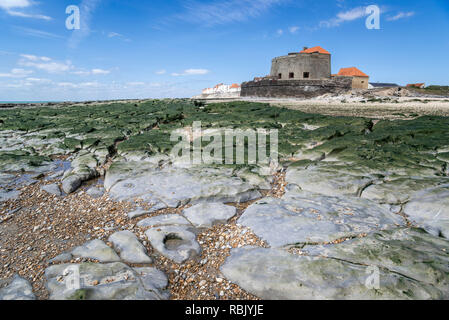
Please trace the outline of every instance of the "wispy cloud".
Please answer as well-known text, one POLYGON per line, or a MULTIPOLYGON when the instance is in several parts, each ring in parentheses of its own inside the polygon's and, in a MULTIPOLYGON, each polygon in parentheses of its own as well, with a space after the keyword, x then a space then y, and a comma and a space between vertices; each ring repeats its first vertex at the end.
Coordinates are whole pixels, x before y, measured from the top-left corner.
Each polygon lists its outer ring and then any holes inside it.
POLYGON ((33 73, 33 71, 19 68, 14 68, 8 73, 0 73, 0 77, 11 78, 21 78, 26 77, 33 73))
POLYGON ((204 75, 210 73, 210 71, 206 69, 188 69, 181 73, 173 73, 170 75, 178 77, 179 76, 199 75, 204 75))
POLYGON ((93 75, 103 75, 110 74, 110 71, 108 70, 98 69, 98 68, 96 69, 92 69, 91 72, 93 75))
POLYGON ((66 72, 74 68, 70 61, 62 62, 54 61, 50 58, 46 57, 39 57, 34 55, 22 54, 21 58, 18 62, 19 66, 36 68, 36 69, 48 72, 49 73, 61 73, 66 72))
POLYGON ((15 26, 14 29, 23 34, 35 37, 47 39, 62 39, 65 38, 61 36, 56 34, 40 30, 37 29, 27 28, 15 26))
POLYGON ((356 20, 364 17, 367 16, 366 9, 365 7, 357 7, 350 10, 346 11, 339 12, 336 17, 333 18, 328 20, 322 21, 320 23, 320 27, 329 27, 327 28, 340 26, 342 23, 356 20))
POLYGON ((397 15, 393 16, 387 18, 388 21, 396 21, 402 19, 411 17, 415 15, 415 12, 399 12, 397 15))
POLYGON ((115 32, 109 32, 107 35, 108 38, 116 38, 126 42, 131 42, 131 39, 130 39, 123 35, 119 33, 115 32))
POLYGON ((53 19, 50 17, 45 15, 23 12, 22 10, 28 8, 32 6, 37 3, 27 0, 0 0, 0 8, 4 10, 8 14, 11 16, 26 18, 32 18, 46 20, 48 21, 53 19))
POLYGON ((294 34, 297 33, 297 32, 300 28, 297 26, 293 26, 289 28, 290 33, 294 34))
POLYGON ((100 4, 101 0, 83 0, 80 5, 80 30, 72 30, 72 36, 70 37, 68 45, 72 48, 76 48, 83 39, 89 35, 91 31, 90 26, 92 15, 96 8, 100 4))
POLYGON ((105 70, 97 68, 87 71, 88 70, 79 70, 71 72, 73 74, 82 76, 95 75, 106 75, 111 73, 111 71, 109 70, 105 70))
POLYGON ((195 1, 190 1, 185 6, 185 12, 177 15, 174 18, 193 23, 197 23, 211 26, 236 22, 240 22, 260 16, 276 6, 281 4, 289 0, 229 0, 219 1, 215 0, 207 3, 195 1))
POLYGON ((166 74, 167 71, 165 70, 161 70, 154 72, 158 75, 162 75, 166 74))
POLYGON ((9 10, 15 8, 25 8, 30 6, 33 4, 28 0, 0 0, 0 8, 4 9, 5 10, 9 10))

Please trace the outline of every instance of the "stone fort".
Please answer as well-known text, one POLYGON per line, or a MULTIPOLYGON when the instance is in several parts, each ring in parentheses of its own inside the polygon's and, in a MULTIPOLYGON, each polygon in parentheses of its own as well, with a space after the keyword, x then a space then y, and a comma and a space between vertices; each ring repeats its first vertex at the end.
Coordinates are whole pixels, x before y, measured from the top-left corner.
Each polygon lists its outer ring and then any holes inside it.
POLYGON ((321 47, 317 46, 312 48, 305 48, 301 52, 295 53, 291 53, 285 56, 277 57, 272 60, 271 72, 269 76, 260 78, 256 78, 252 81, 242 83, 241 96, 248 97, 285 97, 308 98, 314 97, 328 93, 342 93, 350 91, 352 89, 368 89, 369 76, 354 67, 350 68, 341 69, 339 74, 332 75, 331 70, 331 53, 321 47))

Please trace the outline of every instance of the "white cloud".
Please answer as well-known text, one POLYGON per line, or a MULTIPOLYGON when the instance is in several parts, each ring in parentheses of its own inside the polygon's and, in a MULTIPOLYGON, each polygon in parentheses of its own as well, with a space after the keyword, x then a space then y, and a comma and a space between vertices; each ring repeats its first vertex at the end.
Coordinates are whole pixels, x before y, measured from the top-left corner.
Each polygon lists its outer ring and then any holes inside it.
POLYGON ((117 37, 121 37, 122 35, 118 33, 114 32, 110 32, 108 35, 109 38, 117 37))
POLYGON ((110 73, 110 71, 109 70, 97 69, 92 69, 91 72, 94 75, 105 75, 110 73))
POLYGON ((98 69, 100 68, 96 68, 88 71, 86 70, 78 70, 71 72, 73 74, 82 76, 95 75, 104 75, 109 74, 112 72, 108 70, 98 69))
POLYGON ((39 14, 29 14, 17 11, 10 10, 6 12, 12 16, 27 18, 31 18, 40 19, 48 21, 52 20, 52 18, 48 16, 39 14))
POLYGON ((22 78, 28 76, 34 72, 32 71, 19 68, 14 68, 8 73, 0 73, 0 77, 13 78, 22 78))
POLYGON ((181 76, 198 75, 204 75, 209 73, 210 71, 206 69, 188 69, 181 73, 172 73, 172 76, 181 76))
POLYGON ((323 27, 336 27, 340 25, 345 22, 352 21, 365 17, 367 15, 365 7, 357 7, 353 9, 351 9, 351 10, 338 13, 337 16, 329 20, 323 21, 320 22, 320 26, 323 27))
POLYGON ((176 16, 174 18, 193 23, 205 24, 209 26, 245 21, 251 18, 257 17, 267 12, 274 6, 284 3, 287 0, 229 0, 221 1, 215 0, 215 1, 207 3, 195 1, 188 2, 185 6, 185 12, 176 16))
POLYGON ((396 21, 402 19, 411 17, 415 15, 415 12, 399 12, 397 15, 387 18, 388 21, 396 21))
POLYGON ((61 83, 57 83, 57 86, 61 87, 65 87, 76 88, 77 86, 76 84, 69 82, 59 82, 61 83))
POLYGON ((33 55, 25 54, 20 54, 21 57, 31 61, 42 61, 47 62, 51 61, 51 58, 43 56, 41 57, 33 55))
POLYGON ((67 88, 96 88, 101 86, 103 85, 98 82, 84 82, 80 83, 64 82, 61 82, 57 83, 57 86, 67 88))
POLYGON ((85 71, 80 70, 71 72, 73 74, 82 76, 89 75, 92 73, 89 71, 85 71))
POLYGON ((166 70, 160 70, 155 73, 158 75, 162 75, 166 74, 166 70))
POLYGON ((26 78, 26 82, 27 81, 35 83, 51 83, 51 80, 42 78, 26 78))
POLYGON ((284 32, 282 29, 278 29, 280 30, 277 30, 277 34, 280 36, 282 36, 284 32))
POLYGON ((290 33, 295 34, 300 28, 297 26, 293 26, 289 28, 290 33))
POLYGON ((40 14, 36 14, 28 13, 21 11, 17 11, 17 9, 24 9, 30 7, 35 4, 34 2, 27 0, 0 0, 0 8, 6 11, 6 13, 12 16, 26 18, 32 18, 46 20, 48 21, 53 19, 52 18, 48 16, 40 14))
POLYGON ((31 6, 31 2, 28 0, 0 0, 0 8, 7 10, 15 8, 23 8, 31 6))
POLYGON ((116 32, 109 32, 107 35, 108 38, 116 38, 126 42, 131 42, 132 40, 121 34, 116 32))
POLYGON ((20 66, 29 67, 33 67, 37 69, 45 71, 49 73, 62 73, 73 69, 73 66, 70 61, 62 62, 53 61, 53 60, 47 57, 38 57, 38 56, 22 54, 20 59, 18 63, 20 66))

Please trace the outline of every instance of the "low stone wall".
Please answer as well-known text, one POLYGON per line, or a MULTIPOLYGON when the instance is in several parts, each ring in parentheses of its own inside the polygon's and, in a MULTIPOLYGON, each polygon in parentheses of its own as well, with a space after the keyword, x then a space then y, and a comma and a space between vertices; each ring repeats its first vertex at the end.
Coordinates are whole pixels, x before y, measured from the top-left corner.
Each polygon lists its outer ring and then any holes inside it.
POLYGON ((266 80, 246 82, 242 84, 241 97, 254 97, 293 98, 310 98, 319 96, 328 93, 344 93, 350 91, 352 88, 352 78, 348 77, 340 77, 335 79, 325 80, 266 80))

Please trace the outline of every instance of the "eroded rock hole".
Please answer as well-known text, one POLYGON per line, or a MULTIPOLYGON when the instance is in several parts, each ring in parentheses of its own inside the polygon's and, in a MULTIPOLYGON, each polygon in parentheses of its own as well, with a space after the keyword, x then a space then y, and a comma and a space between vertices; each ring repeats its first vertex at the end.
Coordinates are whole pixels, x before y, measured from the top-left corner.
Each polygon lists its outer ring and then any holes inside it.
POLYGON ((171 250, 175 250, 184 244, 188 244, 189 242, 183 239, 178 235, 174 233, 172 233, 167 235, 166 235, 163 241, 166 248, 166 249, 171 250))

